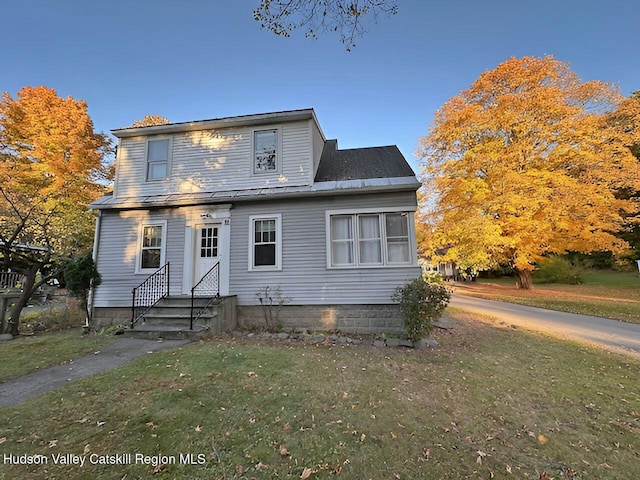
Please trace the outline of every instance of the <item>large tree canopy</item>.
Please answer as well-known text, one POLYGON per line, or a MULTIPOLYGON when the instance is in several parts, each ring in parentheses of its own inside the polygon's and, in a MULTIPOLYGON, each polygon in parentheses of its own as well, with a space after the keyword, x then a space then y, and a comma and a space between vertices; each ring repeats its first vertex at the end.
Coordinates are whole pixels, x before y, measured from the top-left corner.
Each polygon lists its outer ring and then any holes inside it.
POLYGON ((38 286, 60 272, 69 258, 90 248, 93 238, 93 218, 86 208, 87 204, 104 193, 105 166, 103 161, 110 150, 110 141, 102 134, 95 133, 84 101, 58 97, 54 90, 42 86, 21 88, 15 99, 7 93, 3 94, 0 110, 0 267, 24 274, 27 280, 22 289, 22 295, 11 313, 11 332, 17 335, 20 312, 38 286))
POLYGON ((518 272, 523 288, 531 287, 531 272, 543 255, 570 251, 589 252, 603 250, 618 251, 626 247, 626 243, 613 234, 623 228, 624 220, 637 211, 637 204, 615 194, 622 189, 638 190, 640 182, 638 162, 630 151, 635 130, 610 119, 623 101, 615 86, 597 81, 582 82, 567 64, 550 57, 540 58, 526 57, 521 59, 512 58, 480 76, 469 88, 447 102, 436 114, 427 136, 420 140, 419 154, 423 161, 423 180, 430 204, 429 220, 433 233, 430 242, 432 250, 446 251, 447 260, 454 260, 469 268, 482 269, 508 263, 518 272))
POLYGON ((397 0, 261 0, 259 7, 254 10, 254 19, 260 23, 261 27, 281 36, 290 37, 292 30, 303 29, 307 38, 316 38, 319 33, 332 32, 338 33, 341 41, 349 52, 355 45, 355 39, 363 35, 367 24, 378 19, 379 15, 392 15, 398 12, 397 0))

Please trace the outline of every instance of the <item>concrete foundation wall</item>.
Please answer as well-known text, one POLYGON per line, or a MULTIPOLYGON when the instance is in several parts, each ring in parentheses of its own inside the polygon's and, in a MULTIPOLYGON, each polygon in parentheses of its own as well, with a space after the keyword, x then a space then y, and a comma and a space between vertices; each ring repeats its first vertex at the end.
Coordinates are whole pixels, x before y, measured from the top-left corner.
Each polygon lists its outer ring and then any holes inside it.
POLYGON ((131 321, 131 308, 106 307, 102 308, 94 308, 91 328, 98 329, 106 326, 117 325, 126 325, 128 326, 131 321))
MULTIPOLYGON (((278 312, 278 320, 283 329, 302 329, 324 331, 336 331, 355 333, 402 333, 403 329, 401 316, 397 305, 387 304, 383 305, 283 305, 278 312)), ((217 307, 219 311, 218 315, 220 331, 227 331, 237 328, 245 329, 253 327, 266 328, 264 313, 261 306, 244 306, 236 305, 236 297, 227 297, 225 301, 217 307)), ((92 328, 96 329, 106 326, 122 324, 127 326, 130 321, 131 310, 127 308, 105 308, 94 308, 92 328)))
MULTIPOLYGON (((278 319, 283 329, 302 329, 324 331, 338 330, 343 332, 358 333, 402 333, 403 326, 398 305, 390 304, 382 305, 285 305, 279 308, 278 319)), ((266 327, 264 313, 261 306, 237 306, 237 320, 239 328, 266 327)))
POLYGON ((237 296, 229 296, 224 298, 224 301, 215 306, 217 310, 217 315, 216 317, 220 323, 220 332, 231 331, 237 328, 237 296))

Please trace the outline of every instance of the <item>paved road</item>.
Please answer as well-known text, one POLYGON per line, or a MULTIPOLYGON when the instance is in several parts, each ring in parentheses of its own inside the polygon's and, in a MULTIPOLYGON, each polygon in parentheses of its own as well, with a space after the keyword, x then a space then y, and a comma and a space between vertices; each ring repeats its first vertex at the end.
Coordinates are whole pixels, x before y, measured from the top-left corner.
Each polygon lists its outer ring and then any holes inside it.
POLYGON ((547 332, 568 338, 602 346, 610 350, 620 351, 640 355, 640 324, 635 324, 591 316, 554 311, 504 302, 494 301, 470 297, 455 293, 449 305, 472 312, 492 316, 500 321, 533 330, 547 332))
POLYGON ((139 339, 120 338, 103 347, 99 352, 78 358, 64 365, 59 365, 44 369, 0 384, 0 408, 15 405, 26 399, 57 388, 71 381, 76 380, 123 365, 147 353, 167 348, 172 348, 183 345, 189 342, 180 340, 168 341, 159 341, 139 339))

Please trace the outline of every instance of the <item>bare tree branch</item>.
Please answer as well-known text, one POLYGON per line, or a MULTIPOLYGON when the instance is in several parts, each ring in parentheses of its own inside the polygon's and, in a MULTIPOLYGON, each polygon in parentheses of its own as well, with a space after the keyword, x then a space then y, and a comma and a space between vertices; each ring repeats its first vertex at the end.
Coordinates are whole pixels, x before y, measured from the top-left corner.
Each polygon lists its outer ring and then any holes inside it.
POLYGON ((293 30, 304 29, 306 37, 316 39, 317 35, 332 32, 337 33, 348 52, 355 46, 355 40, 366 33, 366 25, 371 22, 376 23, 381 15, 387 16, 394 15, 398 12, 397 0, 261 0, 260 6, 253 11, 254 19, 259 22, 262 28, 288 38, 293 30))

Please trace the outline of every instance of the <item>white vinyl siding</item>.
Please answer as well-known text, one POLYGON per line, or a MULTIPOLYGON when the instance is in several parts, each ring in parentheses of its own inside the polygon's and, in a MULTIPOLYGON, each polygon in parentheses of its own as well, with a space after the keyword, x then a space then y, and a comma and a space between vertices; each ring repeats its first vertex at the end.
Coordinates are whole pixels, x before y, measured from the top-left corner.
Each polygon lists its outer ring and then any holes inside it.
POLYGON ((183 282, 182 269, 184 253, 185 217, 177 214, 175 209, 151 211, 142 210, 118 212, 114 211, 102 211, 100 237, 97 248, 97 266, 102 278, 102 284, 95 290, 94 303, 95 307, 131 307, 131 291, 145 280, 147 276, 158 269, 151 269, 147 272, 139 270, 142 225, 163 225, 163 233, 164 255, 161 266, 170 261, 171 294, 181 292, 183 282))
POLYGON ((368 267, 402 265, 410 265, 413 261, 410 248, 411 243, 409 233, 411 212, 400 212, 372 213, 368 211, 364 213, 328 212, 328 227, 327 236, 330 249, 328 257, 328 267, 368 267))
MULTIPOLYGON (((256 291, 265 286, 280 286, 284 295, 291 298, 291 305, 372 304, 388 304, 396 287, 420 275, 420 268, 417 263, 416 248, 412 213, 408 214, 409 228, 408 235, 411 263, 382 266, 353 266, 346 268, 333 268, 327 259, 332 249, 327 238, 329 213, 353 218, 353 214, 375 214, 388 213, 397 215, 417 209, 415 192, 397 192, 393 193, 365 194, 263 202, 237 202, 229 212, 229 253, 221 259, 229 265, 228 295, 237 295, 239 305, 258 305, 256 291), (251 269, 249 258, 254 237, 251 233, 251 217, 261 219, 278 218, 281 233, 276 235, 279 251, 279 269, 251 269)), ((146 278, 145 274, 136 275, 141 225, 157 225, 166 222, 164 263, 170 262, 171 294, 181 293, 186 286, 190 287, 193 274, 188 263, 192 261, 192 255, 185 255, 185 240, 189 207, 157 210, 103 211, 97 253, 97 266, 104 282, 95 290, 94 307, 131 307, 131 289, 138 286, 146 278)), ((387 232, 387 248, 391 250, 390 237, 387 232)), ((194 225, 201 220, 198 212, 194 225)), ((189 241, 195 245, 195 238, 189 237, 189 241)))
POLYGON ((175 133, 171 137, 167 177, 161 181, 147 181, 146 137, 131 137, 120 139, 118 148, 117 175, 114 190, 115 198, 137 198, 156 195, 216 193, 223 192, 232 194, 236 191, 275 187, 312 185, 314 176, 313 149, 309 142, 309 130, 308 121, 286 123, 273 128, 265 125, 264 129, 278 129, 277 169, 254 174, 253 145, 253 132, 257 129, 248 127, 175 133))
POLYGON ((309 122, 310 126, 310 142, 313 148, 313 172, 312 174, 315 178, 319 164, 322 152, 324 147, 325 141, 323 134, 320 131, 318 125, 314 121, 310 120, 309 122))
MULTIPOLYGON (((264 286, 280 286, 283 294, 291 299, 290 305, 359 304, 389 304, 395 288, 420 275, 416 252, 412 213, 409 233, 411 263, 368 266, 330 267, 331 243, 327 236, 329 218, 326 211, 335 212, 346 210, 345 216, 351 219, 354 212, 375 214, 416 211, 416 197, 414 191, 378 194, 366 194, 264 202, 236 203, 232 210, 229 294, 238 295, 238 305, 259 305, 256 294, 264 286), (253 238, 248 232, 251 217, 268 218, 281 214, 282 244, 281 270, 260 270, 247 268, 253 238)), ((349 230, 356 227, 344 227, 349 230)))

